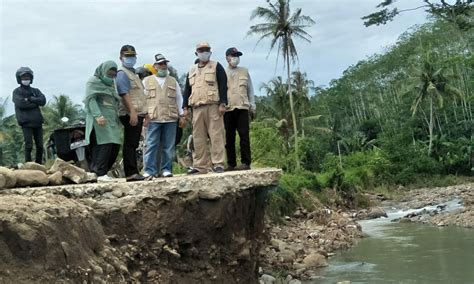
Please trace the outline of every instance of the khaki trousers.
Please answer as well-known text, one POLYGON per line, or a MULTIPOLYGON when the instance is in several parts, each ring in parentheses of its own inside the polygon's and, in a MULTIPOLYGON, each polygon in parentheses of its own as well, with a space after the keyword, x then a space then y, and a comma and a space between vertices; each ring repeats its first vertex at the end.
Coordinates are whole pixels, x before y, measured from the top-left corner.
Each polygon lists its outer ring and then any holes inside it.
POLYGON ((193 167, 202 172, 207 172, 209 169, 209 157, 213 167, 224 167, 225 159, 225 132, 223 116, 220 115, 217 104, 212 104, 210 105, 204 105, 194 108, 193 109, 193 117, 192 121, 193 129, 194 152, 193 159, 193 167), (210 158, 209 156, 209 152, 207 149, 208 145, 207 141, 209 137, 210 143, 210 158))

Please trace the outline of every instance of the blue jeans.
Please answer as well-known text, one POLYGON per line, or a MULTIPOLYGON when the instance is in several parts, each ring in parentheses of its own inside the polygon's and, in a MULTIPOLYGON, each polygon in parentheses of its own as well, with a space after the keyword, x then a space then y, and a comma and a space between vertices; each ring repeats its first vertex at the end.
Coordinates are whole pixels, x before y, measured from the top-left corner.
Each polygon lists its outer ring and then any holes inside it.
POLYGON ((147 129, 146 138, 146 150, 144 156, 144 161, 145 173, 152 175, 162 174, 165 171, 172 172, 172 161, 175 149, 175 145, 177 122, 165 122, 167 123, 150 122, 147 129), (161 146, 162 150, 161 153, 161 164, 159 170, 157 163, 158 163, 157 158, 158 150, 161 146))

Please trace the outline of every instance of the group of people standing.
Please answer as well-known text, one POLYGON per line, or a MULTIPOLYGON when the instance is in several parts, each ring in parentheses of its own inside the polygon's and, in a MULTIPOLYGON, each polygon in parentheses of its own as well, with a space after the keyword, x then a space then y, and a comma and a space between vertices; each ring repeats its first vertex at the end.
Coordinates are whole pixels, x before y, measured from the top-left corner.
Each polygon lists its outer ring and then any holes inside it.
MULTIPOLYGON (((124 45, 120 50, 120 67, 113 61, 105 61, 97 67, 92 77, 87 81, 85 98, 86 126, 85 138, 91 149, 90 171, 96 173, 99 181, 109 181, 114 179, 107 175, 118 155, 123 134, 122 150, 124 170, 127 181, 148 180, 155 177, 169 177, 173 175, 172 163, 175 152, 176 133, 178 128, 184 128, 188 121, 192 121, 193 153, 193 165, 187 174, 204 174, 210 172, 222 173, 226 171, 251 169, 251 157, 249 131, 249 120, 255 117, 256 109, 252 83, 248 69, 238 66, 242 53, 234 47, 228 48, 225 54, 228 65, 225 69, 219 62, 211 60, 211 46, 206 41, 196 45, 195 54, 197 58, 187 75, 183 93, 177 80, 170 75, 168 66, 169 60, 162 54, 155 54, 153 65, 147 64, 136 69, 137 53, 133 45, 124 45), (142 175, 137 165, 137 150, 143 130, 146 131, 146 150, 144 154, 144 172, 142 175), (241 164, 237 165, 235 146, 237 132, 240 138, 241 164)), ((17 120, 23 130, 25 141, 25 160, 30 162, 34 138, 36 146, 36 162, 42 163, 43 146, 42 129, 43 119, 40 108, 45 105, 46 99, 39 89, 30 87, 33 80, 33 71, 27 67, 22 67, 16 71, 16 78, 20 86, 14 90, 13 95, 17 120)))
POLYGON ((227 69, 215 61, 211 60, 211 46, 206 42, 201 42, 196 47, 197 60, 188 73, 183 94, 176 79, 169 74, 168 65, 169 61, 163 54, 155 54, 154 73, 141 79, 134 68, 138 54, 132 45, 124 45, 120 51, 120 67, 112 61, 107 61, 99 65, 94 74, 87 83, 86 96, 84 101, 86 113, 86 138, 92 148, 92 159, 90 170, 96 173, 99 181, 107 181, 113 179, 107 175, 119 152, 121 132, 119 124, 123 124, 123 144, 122 149, 125 174, 128 182, 150 179, 154 177, 171 177, 173 172, 172 167, 177 127, 184 128, 188 120, 192 122, 192 132, 194 148, 193 157, 193 165, 187 174, 204 174, 210 172, 221 173, 225 171, 250 169, 251 159, 249 132, 249 117, 255 117, 255 102, 252 84, 248 70, 238 66, 242 53, 233 47, 226 50, 227 69), (137 164, 136 150, 139 144, 142 128, 146 128, 146 150, 144 154, 144 173, 140 174, 137 164), (235 149, 236 131, 240 136, 241 165, 237 166, 235 149), (161 159, 160 165, 157 160, 159 148, 161 159), (227 168, 225 166, 227 153, 227 168))

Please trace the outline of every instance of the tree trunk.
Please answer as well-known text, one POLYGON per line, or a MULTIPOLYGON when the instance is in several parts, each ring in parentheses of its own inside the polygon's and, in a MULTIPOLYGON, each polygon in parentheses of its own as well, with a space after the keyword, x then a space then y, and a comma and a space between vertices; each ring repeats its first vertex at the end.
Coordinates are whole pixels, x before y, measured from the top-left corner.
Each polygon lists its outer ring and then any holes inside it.
POLYGON ((288 88, 290 103, 290 107, 292 118, 293 124, 294 136, 295 142, 294 140, 295 150, 295 160, 296 164, 295 164, 297 171, 300 167, 299 155, 298 146, 298 135, 296 117, 294 107, 292 91, 291 84, 290 62, 289 54, 286 54, 287 73, 288 79, 288 88))
POLYGON ((433 139, 433 98, 434 97, 430 96, 430 113, 429 130, 429 145, 428 154, 431 155, 433 139))

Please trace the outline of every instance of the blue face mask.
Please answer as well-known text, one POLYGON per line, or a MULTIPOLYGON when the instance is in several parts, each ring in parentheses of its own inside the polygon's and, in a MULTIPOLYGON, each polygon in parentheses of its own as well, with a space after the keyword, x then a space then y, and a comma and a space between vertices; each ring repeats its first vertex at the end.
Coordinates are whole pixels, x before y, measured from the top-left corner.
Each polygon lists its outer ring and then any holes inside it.
POLYGON ((133 68, 133 67, 136 63, 137 59, 136 57, 123 57, 122 61, 124 66, 128 68, 133 68))

